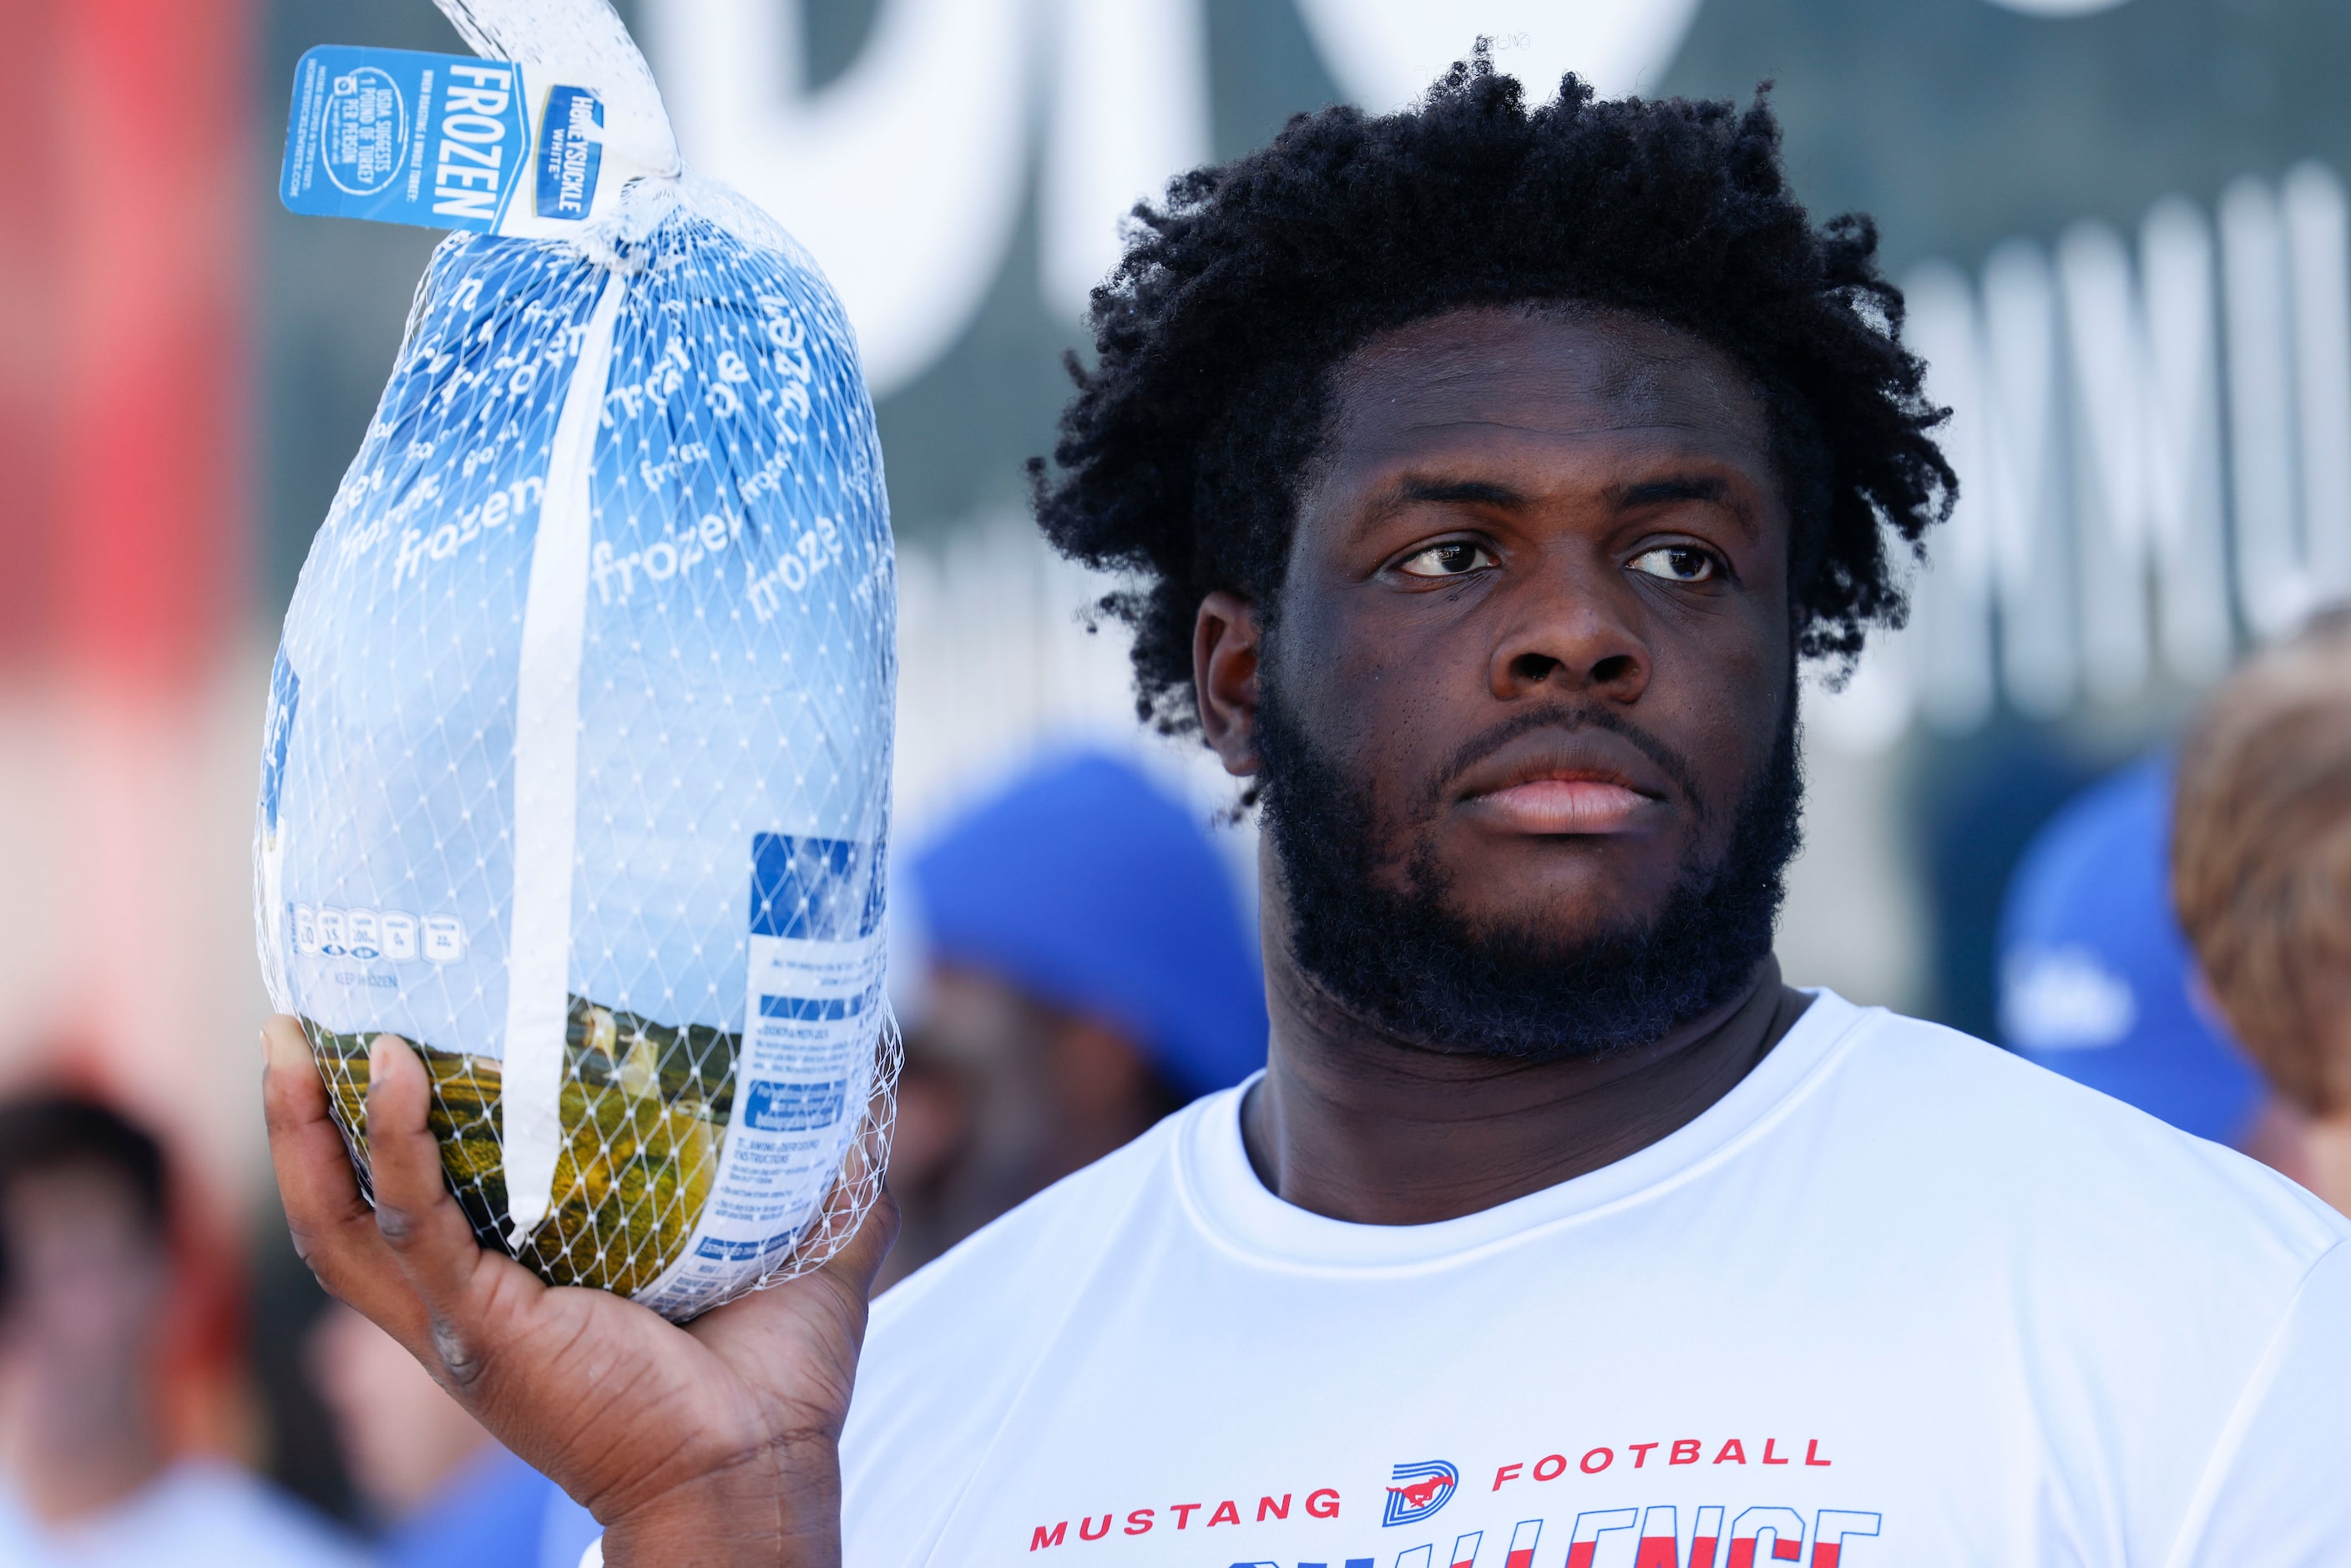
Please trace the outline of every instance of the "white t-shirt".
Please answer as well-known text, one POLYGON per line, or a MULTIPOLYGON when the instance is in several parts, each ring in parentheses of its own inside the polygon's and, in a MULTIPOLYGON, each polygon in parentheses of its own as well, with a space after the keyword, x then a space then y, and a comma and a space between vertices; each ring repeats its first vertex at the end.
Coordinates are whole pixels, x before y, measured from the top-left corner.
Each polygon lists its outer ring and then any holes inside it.
POLYGON ((1374 1228, 1320 1218, 1273 1197, 1245 1159, 1235 1091, 1206 1099, 1008 1216, 877 1301, 844 1444, 846 1561, 859 1568, 1280 1564, 1357 1568, 1737 1568, 2010 1564, 2240 1568, 2351 1562, 2351 1224, 2268 1170, 1973 1040, 1823 993, 1749 1078, 1685 1128, 1618 1164, 1481 1213, 1430 1226, 1374 1228))
POLYGON ((293 1499, 231 1465, 213 1460, 193 1458, 174 1465, 145 1488, 106 1510, 50 1531, 40 1538, 29 1561, 45 1568, 361 1568, 368 1559, 360 1547, 293 1499))

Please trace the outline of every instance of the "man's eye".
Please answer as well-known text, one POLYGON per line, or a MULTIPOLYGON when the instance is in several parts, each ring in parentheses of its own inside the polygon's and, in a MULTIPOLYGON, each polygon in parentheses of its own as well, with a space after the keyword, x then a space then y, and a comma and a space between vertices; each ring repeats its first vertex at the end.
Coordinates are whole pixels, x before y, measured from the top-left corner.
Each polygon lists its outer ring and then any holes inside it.
POLYGON ((1635 559, 1631 564, 1635 570, 1677 582, 1698 582, 1712 580, 1717 570, 1714 559, 1706 551, 1692 547, 1661 547, 1650 550, 1635 559))
POLYGON ((1492 557, 1484 548, 1471 541, 1455 540, 1431 546, 1416 553, 1400 563, 1399 570, 1408 575, 1428 578, 1438 578, 1463 575, 1480 568, 1495 564, 1492 557))

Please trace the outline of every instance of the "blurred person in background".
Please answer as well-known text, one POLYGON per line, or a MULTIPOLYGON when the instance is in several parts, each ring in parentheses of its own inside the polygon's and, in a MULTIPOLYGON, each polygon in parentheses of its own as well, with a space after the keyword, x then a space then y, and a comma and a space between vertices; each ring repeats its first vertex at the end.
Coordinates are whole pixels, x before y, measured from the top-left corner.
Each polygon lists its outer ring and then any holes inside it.
POLYGON ((168 1167, 156 1139, 104 1104, 59 1093, 0 1105, 0 1456, 6 1469, 0 1509, 0 1552, 12 1528, 38 1541, 45 1558, 65 1565, 330 1568, 363 1561, 356 1549, 298 1503, 225 1461, 172 1454, 159 1400, 175 1284, 168 1167))
POLYGON ((2174 767, 2168 751, 2126 767, 2082 791, 2040 831, 2020 862, 2005 897, 2000 932, 2001 1042, 2029 1060, 2141 1109, 2191 1134, 2235 1146, 2275 1165, 2282 1160, 2280 1119, 2255 1068, 2198 994, 2194 960, 2173 910, 2169 889, 2174 767))
MULTIPOLYGON (((370 1512, 383 1529, 376 1551, 386 1568, 538 1568, 554 1488, 491 1437, 396 1342, 350 1308, 336 1304, 319 1319, 306 1346, 314 1381, 332 1417, 347 1470, 370 1512)), ((574 1543, 563 1567, 577 1562, 579 1543, 574 1543)))
POLYGON ((2317 619, 2297 637, 2251 658, 2212 697, 2181 748, 2171 889, 2212 1000, 2263 1073, 2281 1104, 2279 1166, 2345 1214, 2351 1214, 2351 610, 2338 609, 2317 619))
POLYGON ((902 884, 899 968, 913 977, 899 998, 909 1030, 892 1181, 906 1220, 886 1279, 901 1277, 1022 1200, 1133 1139, 1195 1098, 1238 1083, 1265 1063, 1267 1024, 1260 969, 1235 884, 1196 816, 1130 762, 1103 751, 1076 750, 1044 758, 956 819, 914 855, 902 884))

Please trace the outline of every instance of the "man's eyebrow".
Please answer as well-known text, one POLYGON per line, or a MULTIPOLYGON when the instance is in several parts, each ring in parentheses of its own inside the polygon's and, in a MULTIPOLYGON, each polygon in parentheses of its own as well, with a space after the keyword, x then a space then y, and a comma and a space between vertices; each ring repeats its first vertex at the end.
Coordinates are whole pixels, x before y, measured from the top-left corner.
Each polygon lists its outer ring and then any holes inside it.
POLYGON ((1620 488, 1611 497, 1618 510, 1676 501, 1703 501, 1739 509, 1729 484, 1714 476, 1678 476, 1647 481, 1620 488))
POLYGON ((1750 538, 1756 537, 1759 525, 1752 501, 1719 475, 1696 474, 1667 476, 1625 486, 1613 492, 1611 498, 1617 511, 1629 511, 1648 506, 1690 500, 1716 505, 1729 512, 1750 538))
POLYGON ((1417 503, 1448 504, 1478 504, 1516 509, 1529 505, 1524 494, 1505 485, 1489 481, 1409 476, 1399 481, 1384 499, 1384 510, 1417 503))

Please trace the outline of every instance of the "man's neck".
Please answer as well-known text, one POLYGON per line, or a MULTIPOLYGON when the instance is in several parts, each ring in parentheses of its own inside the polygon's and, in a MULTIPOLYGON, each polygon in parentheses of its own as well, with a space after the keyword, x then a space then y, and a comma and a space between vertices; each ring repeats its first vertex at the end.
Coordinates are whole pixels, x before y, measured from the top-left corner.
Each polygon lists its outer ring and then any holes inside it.
POLYGON ((1672 1134, 1719 1100, 1782 1038, 1812 999, 1782 984, 1775 958, 1764 958, 1740 996, 1658 1040, 1600 1060, 1531 1062, 1429 1050, 1380 1032, 1334 1006, 1268 943, 1268 994, 1272 1024, 1269 1070, 1241 1108, 1248 1157, 1269 1189, 1289 1203, 1329 1218, 1366 1224, 1424 1224, 1475 1213, 1613 1164, 1672 1134))

